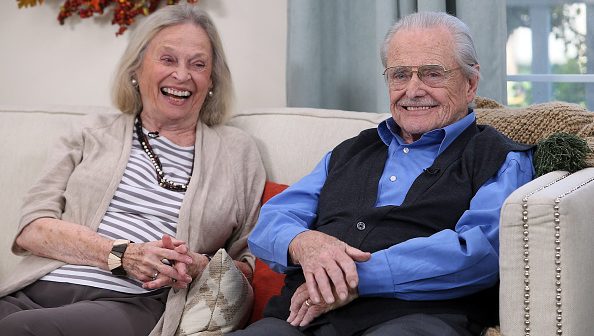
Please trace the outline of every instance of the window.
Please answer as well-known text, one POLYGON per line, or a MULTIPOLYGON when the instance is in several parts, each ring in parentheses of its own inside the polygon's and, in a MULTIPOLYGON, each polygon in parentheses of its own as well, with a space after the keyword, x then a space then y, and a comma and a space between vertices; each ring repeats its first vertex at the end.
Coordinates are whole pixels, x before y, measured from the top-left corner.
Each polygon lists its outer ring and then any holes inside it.
POLYGON ((594 0, 579 2, 559 0, 507 0, 507 27, 508 35, 506 52, 507 56, 507 87, 508 105, 517 107, 554 100, 559 100, 579 104, 590 110, 594 110, 594 33, 594 0))

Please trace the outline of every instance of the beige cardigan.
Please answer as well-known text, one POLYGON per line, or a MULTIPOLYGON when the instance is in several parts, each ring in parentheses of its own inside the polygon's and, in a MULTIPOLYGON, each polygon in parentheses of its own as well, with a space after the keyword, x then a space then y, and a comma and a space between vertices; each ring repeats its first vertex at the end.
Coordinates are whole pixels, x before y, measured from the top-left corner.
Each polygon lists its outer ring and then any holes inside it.
MULTIPOLYGON (((254 258, 247 249, 247 236, 256 222, 266 173, 254 141, 242 131, 228 126, 209 127, 199 122, 196 132, 194 169, 190 183, 180 209, 176 238, 188 242, 190 249, 202 253, 214 253, 221 247, 225 247, 231 257, 254 264, 254 258)), ((57 218, 87 226, 96 230, 122 178, 131 151, 134 116, 125 114, 91 116, 83 127, 61 141, 50 158, 41 177, 25 197, 18 233, 34 219, 44 217, 57 218)), ((64 264, 60 261, 29 255, 13 243, 13 252, 27 256, 19 263, 6 282, 0 284, 0 298, 24 287, 64 264)), ((186 298, 187 290, 181 290, 176 293, 170 291, 164 313, 151 335, 173 335, 177 329, 186 298)))

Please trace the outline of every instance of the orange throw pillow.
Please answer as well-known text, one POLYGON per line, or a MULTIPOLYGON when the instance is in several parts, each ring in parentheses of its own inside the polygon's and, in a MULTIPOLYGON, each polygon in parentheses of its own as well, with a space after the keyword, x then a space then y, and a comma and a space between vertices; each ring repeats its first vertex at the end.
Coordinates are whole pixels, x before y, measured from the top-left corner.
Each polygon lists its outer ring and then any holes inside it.
MULTIPOLYGON (((263 311, 270 298, 279 294, 284 283, 285 275, 273 271, 263 261, 256 259, 255 267, 252 284, 254 295, 254 300, 253 307, 249 323, 252 323, 262 318, 263 311)), ((282 184, 266 181, 261 203, 263 204, 268 201, 272 197, 286 189, 289 186, 282 184)))
POLYGON ((275 196, 283 191, 287 188, 288 188, 288 185, 275 183, 274 182, 266 181, 265 186, 262 197, 261 202, 262 205, 266 203, 269 199, 275 196))

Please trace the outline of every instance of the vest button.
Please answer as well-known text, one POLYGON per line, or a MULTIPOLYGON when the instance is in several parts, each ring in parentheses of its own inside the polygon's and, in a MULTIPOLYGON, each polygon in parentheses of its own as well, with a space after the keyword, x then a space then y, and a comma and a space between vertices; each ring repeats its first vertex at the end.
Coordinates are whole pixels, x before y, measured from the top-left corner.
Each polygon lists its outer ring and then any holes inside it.
POLYGON ((363 222, 359 222, 356 224, 356 228, 361 231, 365 230, 366 226, 367 225, 363 222))

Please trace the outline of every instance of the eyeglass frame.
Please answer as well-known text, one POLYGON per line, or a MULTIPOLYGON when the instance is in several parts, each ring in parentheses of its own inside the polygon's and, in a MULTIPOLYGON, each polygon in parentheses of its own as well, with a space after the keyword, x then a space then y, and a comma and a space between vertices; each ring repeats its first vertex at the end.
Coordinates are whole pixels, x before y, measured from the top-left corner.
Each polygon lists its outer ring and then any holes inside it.
MULTIPOLYGON (((392 90, 401 90, 409 83, 412 78, 413 73, 416 73, 420 81, 426 85, 433 88, 439 88, 444 87, 439 85, 437 86, 426 83, 423 79, 424 76, 419 76, 419 70, 424 67, 431 66, 439 67, 443 70, 445 75, 446 75, 453 71, 462 69, 462 65, 454 68, 448 69, 444 66, 440 64, 424 64, 422 65, 414 66, 402 65, 394 66, 385 68, 383 73, 381 74, 384 78, 388 86, 392 90), (410 68, 411 74, 407 81, 404 83, 402 88, 393 88, 389 81, 387 77, 387 73, 389 69, 396 68, 402 68, 400 67, 406 68, 410 68), (412 69, 416 67, 416 70, 412 69)), ((469 64, 469 66, 474 66, 474 64, 469 64)))

